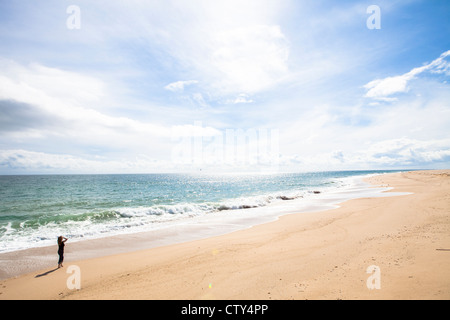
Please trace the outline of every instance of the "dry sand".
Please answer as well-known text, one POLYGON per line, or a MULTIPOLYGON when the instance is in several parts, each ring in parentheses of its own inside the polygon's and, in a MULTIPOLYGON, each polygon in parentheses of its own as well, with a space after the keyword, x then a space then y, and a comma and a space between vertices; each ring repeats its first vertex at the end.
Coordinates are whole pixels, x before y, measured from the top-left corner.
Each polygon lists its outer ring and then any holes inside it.
POLYGON ((408 195, 357 199, 343 203, 340 208, 321 212, 292 214, 281 217, 278 221, 264 224, 225 235, 179 244, 85 260, 67 262, 62 269, 47 268, 43 270, 0 281, 0 299, 288 299, 450 299, 450 170, 441 170, 389 174, 370 178, 369 182, 376 186, 391 186, 395 192, 412 192, 408 195), (373 264, 380 269, 380 289, 367 289, 367 279, 372 275, 365 271, 373 264), (66 273, 70 265, 79 266, 81 289, 69 289, 66 282, 73 274, 66 273))

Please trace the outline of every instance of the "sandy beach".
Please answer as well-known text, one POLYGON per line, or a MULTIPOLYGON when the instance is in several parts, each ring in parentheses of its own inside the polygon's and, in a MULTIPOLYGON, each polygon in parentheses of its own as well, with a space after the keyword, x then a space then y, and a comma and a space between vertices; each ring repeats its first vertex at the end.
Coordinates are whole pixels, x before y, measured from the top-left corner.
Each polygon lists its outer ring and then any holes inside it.
MULTIPOLYGON (((0 281, 0 299, 231 299, 450 299, 450 169, 399 173, 375 176, 367 179, 372 185, 394 187, 391 191, 411 193, 400 196, 355 199, 342 203, 339 208, 320 212, 300 213, 282 216, 279 220, 220 236, 132 252, 111 254, 102 257, 79 260, 70 259, 70 242, 67 243, 67 261, 62 269, 48 268, 0 281), (69 288, 68 283, 78 275, 81 289, 69 288), (371 266, 375 266, 380 273, 367 273, 371 266)), ((47 248, 49 259, 56 259, 56 248, 47 248)), ((101 241, 86 241, 85 248, 101 245, 101 241)))

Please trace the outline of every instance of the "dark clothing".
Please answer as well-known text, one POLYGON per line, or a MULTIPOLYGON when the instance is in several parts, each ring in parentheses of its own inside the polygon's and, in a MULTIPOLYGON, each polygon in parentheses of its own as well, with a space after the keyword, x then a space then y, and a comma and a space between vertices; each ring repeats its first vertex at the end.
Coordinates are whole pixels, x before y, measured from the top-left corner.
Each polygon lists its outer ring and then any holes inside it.
POLYGON ((58 252, 59 258, 58 264, 61 264, 63 262, 64 258, 64 247, 65 245, 63 241, 61 244, 59 244, 58 252))
POLYGON ((62 253, 59 251, 58 250, 59 257, 58 264, 62 264, 64 259, 63 252, 62 253))

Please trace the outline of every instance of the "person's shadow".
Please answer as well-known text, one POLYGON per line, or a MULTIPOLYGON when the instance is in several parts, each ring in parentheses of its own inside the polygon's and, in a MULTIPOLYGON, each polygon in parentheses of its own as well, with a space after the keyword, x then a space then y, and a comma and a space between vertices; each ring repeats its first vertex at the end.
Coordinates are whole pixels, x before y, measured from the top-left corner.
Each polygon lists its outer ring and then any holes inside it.
POLYGON ((40 277, 45 276, 59 269, 58 266, 57 268, 47 271, 41 274, 36 275, 35 278, 39 278, 40 277))

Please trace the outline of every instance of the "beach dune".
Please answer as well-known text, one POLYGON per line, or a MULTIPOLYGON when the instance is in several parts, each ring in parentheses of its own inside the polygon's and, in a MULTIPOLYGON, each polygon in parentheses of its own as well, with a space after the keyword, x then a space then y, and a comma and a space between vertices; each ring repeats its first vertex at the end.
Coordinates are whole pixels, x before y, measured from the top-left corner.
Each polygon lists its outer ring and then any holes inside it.
MULTIPOLYGON (((49 268, 0 281, 0 299, 268 299, 450 299, 450 170, 434 170, 397 173, 373 176, 367 180, 375 186, 390 186, 394 192, 408 192, 399 196, 366 198, 347 201, 338 208, 319 212, 290 214, 272 222, 220 236, 150 249, 76 261, 67 261, 61 269, 49 268)), ((48 254, 56 260, 56 251, 48 254)), ((66 246, 70 257, 70 241, 66 246)), ((94 242, 86 241, 85 247, 94 242)))

